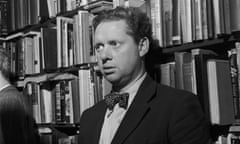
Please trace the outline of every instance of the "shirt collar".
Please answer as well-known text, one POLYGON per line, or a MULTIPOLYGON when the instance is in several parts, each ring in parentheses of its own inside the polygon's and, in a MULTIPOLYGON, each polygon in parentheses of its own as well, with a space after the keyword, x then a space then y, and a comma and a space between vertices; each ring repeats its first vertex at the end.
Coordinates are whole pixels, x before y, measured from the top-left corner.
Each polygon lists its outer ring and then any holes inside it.
POLYGON ((4 85, 4 86, 0 88, 0 92, 1 91, 5 88, 11 85, 9 84, 8 84, 4 85))
POLYGON ((139 88, 143 81, 147 75, 146 71, 145 73, 138 78, 132 85, 126 88, 121 89, 120 92, 121 94, 121 92, 125 92, 129 93, 129 97, 128 106, 129 104, 128 108, 130 106, 139 88))

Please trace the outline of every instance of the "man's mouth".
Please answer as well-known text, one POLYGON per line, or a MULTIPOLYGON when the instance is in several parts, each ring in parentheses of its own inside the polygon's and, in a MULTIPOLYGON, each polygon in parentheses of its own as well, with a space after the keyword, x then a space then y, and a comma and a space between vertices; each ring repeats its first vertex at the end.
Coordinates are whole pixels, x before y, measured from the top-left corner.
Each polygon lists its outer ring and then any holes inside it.
POLYGON ((109 75, 107 74, 111 74, 115 72, 115 68, 113 67, 109 67, 111 66, 107 67, 103 67, 103 70, 104 74, 109 75))

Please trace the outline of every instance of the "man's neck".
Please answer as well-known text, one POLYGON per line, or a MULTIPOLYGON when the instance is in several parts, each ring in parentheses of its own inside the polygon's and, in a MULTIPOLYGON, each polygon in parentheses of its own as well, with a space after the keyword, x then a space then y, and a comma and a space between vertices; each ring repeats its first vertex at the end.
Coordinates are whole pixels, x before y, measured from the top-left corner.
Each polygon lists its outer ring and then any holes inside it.
POLYGON ((129 83, 123 87, 114 87, 113 85, 113 90, 120 91, 126 91, 124 90, 128 89, 133 85, 143 76, 144 76, 144 75, 146 72, 145 68, 143 67, 136 77, 129 83))

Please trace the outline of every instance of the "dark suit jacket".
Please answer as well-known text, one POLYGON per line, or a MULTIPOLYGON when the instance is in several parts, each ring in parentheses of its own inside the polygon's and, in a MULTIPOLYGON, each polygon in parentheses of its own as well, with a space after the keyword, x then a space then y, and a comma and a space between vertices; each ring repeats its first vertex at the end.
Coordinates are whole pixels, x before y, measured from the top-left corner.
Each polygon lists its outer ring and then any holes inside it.
MULTIPOLYGON (((188 92, 172 88, 158 84, 152 80, 148 75, 140 87, 138 92, 120 125, 112 141, 112 144, 206 144, 209 139, 209 129, 200 105, 196 96, 188 92)), ((79 144, 98 144, 106 110, 106 105, 103 100, 83 113, 80 122, 80 140, 79 144)))
POLYGON ((35 124, 33 118, 31 114, 28 110, 27 101, 23 96, 16 88, 12 86, 9 86, 0 91, 0 131, 1 133, 0 138, 2 143, 0 144, 36 144, 38 141, 37 128, 33 125, 35 124))

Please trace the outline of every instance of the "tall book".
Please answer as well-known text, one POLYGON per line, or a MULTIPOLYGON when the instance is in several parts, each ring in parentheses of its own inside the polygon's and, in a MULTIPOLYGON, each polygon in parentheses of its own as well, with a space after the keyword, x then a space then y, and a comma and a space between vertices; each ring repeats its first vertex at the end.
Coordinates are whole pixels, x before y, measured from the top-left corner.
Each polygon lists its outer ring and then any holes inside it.
POLYGON ((184 82, 183 67, 184 63, 192 62, 191 61, 191 53, 187 52, 175 52, 174 55, 175 60, 176 78, 176 88, 183 89, 184 89, 184 82))
POLYGON ((236 0, 229 0, 230 4, 230 17, 231 23, 230 21, 231 27, 231 31, 239 31, 240 29, 240 18, 239 16, 240 10, 239 6, 240 8, 240 1, 236 0))
POLYGON ((57 48, 58 58, 57 63, 58 61, 58 66, 59 68, 64 67, 68 67, 73 64, 73 43, 72 39, 73 27, 73 19, 71 18, 60 16, 59 16, 55 19, 57 19, 57 48))
POLYGON ((211 122, 214 124, 218 124, 223 125, 232 124, 234 121, 234 111, 233 100, 231 83, 230 70, 229 62, 228 60, 224 60, 212 59, 207 62, 208 85, 209 91, 210 112, 211 116, 211 122))
POLYGON ((181 44, 181 31, 180 16, 180 1, 178 0, 172 0, 172 10, 173 8, 172 15, 172 41, 173 45, 176 45, 181 44))
POLYGON ((172 1, 166 0, 162 0, 162 18, 163 26, 162 24, 163 36, 163 41, 164 47, 169 46, 173 45, 172 44, 172 39, 173 23, 172 16, 173 6, 172 1))
POLYGON ((0 35, 7 35, 9 31, 9 27, 8 18, 10 16, 9 13, 10 10, 8 8, 9 2, 6 0, 0 0, 0 35))
POLYGON ((207 118, 210 118, 209 107, 209 101, 208 86, 207 65, 207 60, 212 58, 215 56, 211 55, 196 55, 195 58, 196 79, 196 83, 197 93, 199 99, 207 118))
POLYGON ((89 20, 90 15, 88 11, 85 11, 82 10, 78 11, 77 15, 74 16, 74 24, 73 28, 74 34, 74 41, 75 45, 74 54, 74 64, 81 64, 90 62, 91 58, 90 51, 91 47, 90 43, 90 28, 89 24, 90 18, 89 20))
POLYGON ((53 70, 57 68, 57 33, 56 29, 52 28, 41 28, 41 37, 42 51, 43 57, 42 55, 43 61, 43 68, 46 70, 53 70))
POLYGON ((212 0, 207 0, 207 21, 208 35, 209 38, 213 38, 214 36, 214 21, 213 18, 214 20, 213 13, 213 4, 212 0))
POLYGON ((193 41, 192 36, 192 27, 191 29, 192 23, 191 25, 192 21, 192 17, 191 8, 192 10, 191 4, 191 0, 185 0, 180 3, 180 13, 181 23, 180 21, 181 25, 182 35, 182 39, 183 43, 188 43, 193 41))
POLYGON ((193 93, 197 94, 197 81, 198 67, 196 65, 195 56, 198 55, 216 55, 216 53, 211 50, 203 49, 195 48, 197 49, 193 49, 191 50, 192 58, 192 65, 193 81, 193 93))
POLYGON ((41 115, 42 121, 40 122, 45 123, 50 123, 54 122, 55 118, 54 112, 55 106, 54 104, 55 98, 53 94, 54 92, 54 87, 49 84, 51 83, 44 83, 44 84, 40 86, 40 99, 41 103, 40 101, 41 115))
POLYGON ((240 104, 239 87, 239 71, 238 60, 239 62, 238 57, 239 57, 238 55, 238 51, 237 53, 238 49, 236 48, 234 48, 230 50, 229 49, 228 54, 230 63, 230 67, 231 79, 232 85, 231 83, 233 94, 234 109, 235 115, 235 119, 238 121, 240 121, 240 104))
POLYGON ((207 80, 208 82, 207 73, 207 62, 209 59, 216 58, 216 56, 214 52, 209 50, 197 49, 193 49, 192 52, 193 57, 192 61, 193 67, 194 87, 194 90, 196 94, 197 94, 200 101, 200 103, 207 118, 210 119, 209 106, 209 98, 208 89, 208 85, 207 80))
POLYGON ((175 87, 175 62, 167 62, 169 63, 161 64, 160 67, 161 71, 160 76, 161 74, 161 78, 160 80, 161 84, 167 85, 173 87, 175 87))

